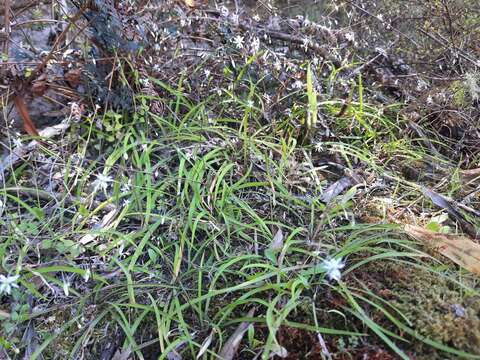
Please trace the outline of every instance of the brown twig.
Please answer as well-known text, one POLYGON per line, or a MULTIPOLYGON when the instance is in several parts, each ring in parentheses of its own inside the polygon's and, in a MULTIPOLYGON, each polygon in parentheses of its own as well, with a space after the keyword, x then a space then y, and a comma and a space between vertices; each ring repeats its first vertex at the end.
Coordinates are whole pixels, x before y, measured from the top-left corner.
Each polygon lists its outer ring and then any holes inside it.
POLYGON ((13 98, 14 103, 16 108, 20 115, 23 121, 24 128, 27 133, 32 136, 39 136, 39 133, 30 117, 28 110, 22 95, 21 95, 16 94, 13 98))

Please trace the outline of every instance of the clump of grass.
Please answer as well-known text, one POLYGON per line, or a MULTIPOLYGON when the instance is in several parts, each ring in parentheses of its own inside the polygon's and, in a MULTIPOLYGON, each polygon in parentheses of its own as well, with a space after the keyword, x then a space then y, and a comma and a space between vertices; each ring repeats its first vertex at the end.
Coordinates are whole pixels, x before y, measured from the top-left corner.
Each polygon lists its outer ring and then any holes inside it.
POLYGON ((4 272, 20 275, 18 287, 2 305, 9 308, 0 341, 12 358, 31 353, 31 358, 97 358, 117 353, 134 358, 217 358, 238 325, 247 321, 247 329, 238 351, 240 357, 268 359, 275 354, 291 351, 284 332, 314 333, 307 345, 317 346, 313 339, 326 342, 320 352, 327 357, 328 350, 354 354, 363 345, 407 360, 414 351, 441 356, 479 358, 476 332, 467 341, 455 338, 452 329, 463 331, 477 323, 476 306, 467 302, 479 293, 476 282, 464 283, 454 268, 434 260, 417 244, 407 239, 393 222, 391 204, 417 213, 418 188, 403 177, 402 167, 428 163, 433 152, 421 141, 408 135, 408 122, 400 113, 400 106, 371 103, 361 76, 353 82, 348 101, 342 101, 335 92, 320 91, 329 88, 342 71, 330 65, 331 77, 322 77, 323 67, 299 60, 296 69, 307 78, 305 83, 269 104, 265 95, 273 80, 250 70, 261 65, 259 56, 250 56, 240 68, 225 66, 219 91, 198 94, 183 73, 168 82, 155 79, 140 79, 153 83, 158 95, 137 95, 135 115, 109 111, 89 117, 75 127, 60 148, 44 149, 19 167, 7 179, 0 193, 2 204, 0 256, 4 272), (356 181, 326 202, 324 195, 337 181, 347 177, 356 181), (468 318, 454 319, 445 309, 452 302, 468 310, 468 318), (365 204, 373 196, 386 207, 377 212, 365 204), (163 113, 150 109, 154 101, 166 107, 163 113), (450 319, 450 327, 440 332, 439 325, 450 319), (432 269, 425 279, 418 268, 432 269), (28 343, 20 339, 23 332, 33 340, 28 343), (335 273, 325 264, 338 264, 335 273), (53 175, 45 179, 45 165, 53 175), (392 269, 407 276, 402 279, 392 269))

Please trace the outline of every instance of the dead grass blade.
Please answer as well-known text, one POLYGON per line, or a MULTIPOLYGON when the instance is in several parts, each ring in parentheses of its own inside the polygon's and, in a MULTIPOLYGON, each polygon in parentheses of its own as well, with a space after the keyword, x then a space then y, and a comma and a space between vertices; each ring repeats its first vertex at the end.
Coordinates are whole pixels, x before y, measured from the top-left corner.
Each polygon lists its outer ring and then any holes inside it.
POLYGON ((465 170, 461 171, 461 178, 463 182, 467 184, 472 183, 477 180, 480 181, 480 168, 474 168, 476 169, 465 170))
POLYGON ((468 270, 473 273, 480 275, 480 245, 476 243, 469 238, 464 236, 443 234, 430 231, 418 226, 410 225, 406 225, 404 229, 406 233, 412 237, 425 243, 460 266, 468 270))

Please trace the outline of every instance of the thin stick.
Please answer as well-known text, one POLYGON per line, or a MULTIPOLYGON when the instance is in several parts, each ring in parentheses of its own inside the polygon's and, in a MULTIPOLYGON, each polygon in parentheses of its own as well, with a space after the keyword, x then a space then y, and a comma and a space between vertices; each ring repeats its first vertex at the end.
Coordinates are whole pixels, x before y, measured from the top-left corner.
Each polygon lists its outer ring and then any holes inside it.
POLYGON ((9 48, 10 32, 10 22, 11 0, 5 0, 5 12, 4 17, 5 17, 4 21, 5 33, 5 38, 3 48, 3 52, 6 56, 6 60, 5 58, 4 61, 8 61, 9 48))

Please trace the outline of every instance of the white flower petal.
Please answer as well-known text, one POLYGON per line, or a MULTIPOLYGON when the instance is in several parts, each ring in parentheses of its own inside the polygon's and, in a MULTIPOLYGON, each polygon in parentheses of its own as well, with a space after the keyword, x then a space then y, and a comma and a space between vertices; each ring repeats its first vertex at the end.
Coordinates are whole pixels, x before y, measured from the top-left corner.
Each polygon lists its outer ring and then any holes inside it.
POLYGON ((9 290, 10 287, 5 283, 1 283, 0 286, 0 294, 4 293, 8 293, 8 294, 10 293, 9 290))

